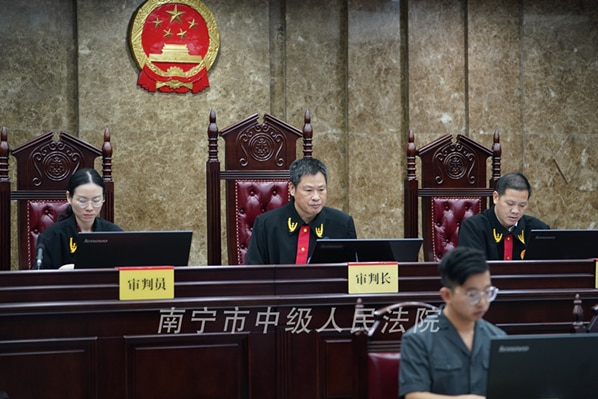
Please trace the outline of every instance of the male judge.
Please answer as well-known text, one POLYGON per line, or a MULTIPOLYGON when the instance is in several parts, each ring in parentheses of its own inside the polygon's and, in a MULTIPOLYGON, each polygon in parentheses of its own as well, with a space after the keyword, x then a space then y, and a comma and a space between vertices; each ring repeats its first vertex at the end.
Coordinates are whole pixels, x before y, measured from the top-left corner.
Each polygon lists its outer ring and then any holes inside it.
POLYGON ((481 213, 464 220, 459 229, 458 246, 463 246, 475 248, 484 252, 488 260, 522 260, 525 256, 526 245, 529 241, 529 236, 532 229, 549 229, 549 225, 534 217, 525 215, 531 194, 531 186, 528 180, 523 174, 515 172, 504 175, 497 182, 496 189, 493 193, 493 206, 481 213))
POLYGON ((353 218, 349 215, 339 210, 326 206, 327 190, 327 172, 325 164, 314 158, 306 157, 297 160, 292 163, 289 170, 290 176, 289 188, 292 201, 285 205, 258 216, 255 221, 249 246, 245 261, 246 264, 306 264, 313 251, 317 238, 357 238, 353 218))

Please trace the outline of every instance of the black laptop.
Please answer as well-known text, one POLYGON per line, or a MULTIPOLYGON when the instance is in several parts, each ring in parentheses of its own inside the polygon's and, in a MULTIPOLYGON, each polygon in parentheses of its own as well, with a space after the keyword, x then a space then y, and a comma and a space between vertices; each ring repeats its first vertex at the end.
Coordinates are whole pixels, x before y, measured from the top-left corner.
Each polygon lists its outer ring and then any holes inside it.
POLYGON ((530 236, 525 255, 525 260, 577 259, 598 258, 598 230, 552 229, 554 230, 532 230, 530 236))
POLYGON ((421 238, 400 238, 396 239, 321 239, 317 240, 314 250, 310 259, 308 259, 308 263, 312 264, 317 263, 337 263, 360 262, 394 261, 401 262, 414 262, 418 260, 419 251, 423 241, 421 238))
POLYGON ((518 335, 496 338, 492 338, 491 344, 486 397, 488 399, 594 399, 598 397, 596 385, 598 378, 598 360, 596 348, 598 348, 598 333, 581 333, 579 334, 552 334, 518 335))
POLYGON ((107 268, 135 266, 187 266, 189 257, 192 235, 192 231, 112 231, 108 232, 91 232, 78 234, 75 264, 75 269, 94 268, 107 268))

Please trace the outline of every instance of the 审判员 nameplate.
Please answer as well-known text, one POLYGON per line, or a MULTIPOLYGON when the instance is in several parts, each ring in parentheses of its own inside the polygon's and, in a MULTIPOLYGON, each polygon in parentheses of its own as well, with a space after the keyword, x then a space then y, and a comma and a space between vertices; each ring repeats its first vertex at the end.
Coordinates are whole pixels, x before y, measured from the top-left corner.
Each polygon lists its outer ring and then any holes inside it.
POLYGON ((163 299, 170 299, 174 298, 174 267, 170 266, 160 266, 156 267, 119 267, 119 300, 140 300, 163 299))

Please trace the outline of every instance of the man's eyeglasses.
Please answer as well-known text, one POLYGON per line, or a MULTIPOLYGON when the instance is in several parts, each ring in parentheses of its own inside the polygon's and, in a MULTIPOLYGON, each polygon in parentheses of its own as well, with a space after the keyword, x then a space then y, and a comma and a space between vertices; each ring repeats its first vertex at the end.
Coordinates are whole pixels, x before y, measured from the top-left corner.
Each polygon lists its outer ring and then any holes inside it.
POLYGON ((487 290, 482 291, 474 290, 469 290, 464 293, 454 290, 458 293, 467 297, 468 301, 471 305, 475 305, 479 303, 483 296, 489 303, 495 300, 499 290, 497 287, 491 286, 486 289, 487 290))
POLYGON ((78 197, 75 201, 76 204, 80 207, 84 209, 88 207, 89 202, 93 208, 99 208, 103 205, 104 201, 105 201, 103 197, 97 197, 90 200, 86 198, 82 197, 78 197))

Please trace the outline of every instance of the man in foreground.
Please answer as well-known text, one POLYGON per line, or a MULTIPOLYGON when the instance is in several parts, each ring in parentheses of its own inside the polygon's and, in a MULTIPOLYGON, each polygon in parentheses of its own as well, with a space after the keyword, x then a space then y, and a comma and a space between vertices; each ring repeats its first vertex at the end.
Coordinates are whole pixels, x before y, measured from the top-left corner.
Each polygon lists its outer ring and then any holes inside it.
POLYGON ((458 247, 444 257, 439 265, 442 287, 439 293, 444 303, 439 314, 430 317, 437 318, 436 323, 428 321, 422 322, 437 327, 418 330, 417 325, 408 330, 402 337, 401 348, 401 361, 399 369, 399 396, 405 399, 472 398, 485 398, 491 337, 506 335, 504 331, 482 319, 491 303, 496 297, 498 289, 492 285, 489 269, 484 254, 477 250, 465 247, 458 247))

